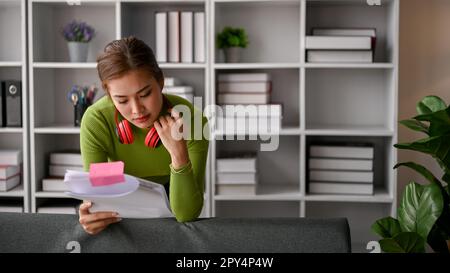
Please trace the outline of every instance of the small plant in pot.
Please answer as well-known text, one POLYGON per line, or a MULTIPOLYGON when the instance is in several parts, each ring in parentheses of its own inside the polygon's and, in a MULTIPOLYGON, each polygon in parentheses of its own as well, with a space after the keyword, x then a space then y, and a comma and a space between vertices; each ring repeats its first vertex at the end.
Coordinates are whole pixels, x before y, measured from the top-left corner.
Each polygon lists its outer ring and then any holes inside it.
POLYGON ((436 252, 449 253, 450 227, 450 191, 449 187, 450 181, 450 106, 446 106, 445 102, 437 96, 427 96, 416 105, 418 115, 411 119, 400 121, 401 124, 412 130, 424 133, 426 137, 410 143, 400 143, 393 146, 399 149, 403 149, 415 151, 431 155, 443 170, 443 175, 440 180, 430 171, 422 165, 412 162, 399 163, 393 168, 408 167, 421 174, 427 182, 423 185, 412 181, 405 188, 398 210, 398 219, 387 217, 376 221, 372 226, 372 230, 383 238, 379 241, 381 248, 384 252, 425 252, 426 243, 436 252))
POLYGON ((246 48, 248 44, 248 36, 243 28, 235 28, 227 26, 217 35, 217 45, 219 49, 223 49, 224 51, 226 62, 233 63, 240 61, 240 52, 242 48, 246 48))
POLYGON ((95 34, 95 29, 91 26, 84 22, 79 22, 75 20, 67 24, 63 29, 62 34, 68 44, 69 54, 71 62, 87 62, 88 48, 89 42, 94 38, 95 34))

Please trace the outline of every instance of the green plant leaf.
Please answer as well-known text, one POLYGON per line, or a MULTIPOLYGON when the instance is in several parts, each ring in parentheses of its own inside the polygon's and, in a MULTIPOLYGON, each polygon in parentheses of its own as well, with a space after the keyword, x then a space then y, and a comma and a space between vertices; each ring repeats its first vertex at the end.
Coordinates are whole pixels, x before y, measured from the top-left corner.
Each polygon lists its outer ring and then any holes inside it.
POLYGON ((427 179, 430 183, 435 183, 441 190, 442 186, 442 185, 438 179, 433 175, 433 173, 423 166, 419 164, 412 162, 405 162, 403 163, 399 163, 394 166, 394 169, 399 168, 397 167, 403 166, 408 167, 416 171, 427 179))
POLYGON ((419 115, 428 114, 445 109, 446 108, 446 104, 440 97, 436 96, 426 96, 418 103, 416 108, 417 112, 419 115))
POLYGON ((428 114, 420 115, 414 117, 415 120, 420 121, 427 121, 430 123, 429 127, 428 132, 430 136, 435 136, 439 135, 448 134, 450 131, 450 106, 449 108, 428 114))
POLYGON ((428 236, 427 241, 427 242, 430 246, 435 252, 445 253, 449 253, 449 251, 446 240, 446 234, 439 229, 437 225, 434 225, 428 236))
POLYGON ((398 211, 398 218, 402 231, 412 232, 416 232, 424 238, 427 238, 430 231, 442 212, 443 208, 443 198, 439 187, 434 183, 425 186, 412 182, 406 186, 398 211))
POLYGON ((428 126, 425 124, 419 121, 414 119, 409 119, 411 120, 403 120, 398 122, 403 125, 412 130, 426 133, 427 135, 428 133, 428 126))
POLYGON ((377 220, 371 227, 374 232, 379 235, 383 238, 391 238, 401 232, 400 224, 399 224, 398 220, 391 217, 387 217, 377 220))
POLYGON ((414 232, 402 232, 391 238, 383 239, 379 241, 381 248, 384 252, 393 253, 425 253, 425 239, 418 234, 414 232))

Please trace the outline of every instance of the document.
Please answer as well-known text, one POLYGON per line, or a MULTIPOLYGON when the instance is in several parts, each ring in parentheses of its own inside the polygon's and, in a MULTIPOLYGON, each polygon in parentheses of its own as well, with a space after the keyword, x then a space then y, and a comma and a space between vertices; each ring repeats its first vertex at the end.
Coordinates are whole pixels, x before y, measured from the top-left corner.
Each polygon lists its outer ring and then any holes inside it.
POLYGON ((65 192, 67 196, 81 200, 90 200, 93 204, 89 212, 108 211, 113 211, 118 213, 121 218, 149 218, 172 217, 174 216, 171 211, 168 198, 164 186, 154 182, 141 179, 123 173, 123 180, 112 184, 104 183, 100 185, 93 183, 90 178, 91 173, 71 170, 67 170, 64 179, 69 191, 65 192))

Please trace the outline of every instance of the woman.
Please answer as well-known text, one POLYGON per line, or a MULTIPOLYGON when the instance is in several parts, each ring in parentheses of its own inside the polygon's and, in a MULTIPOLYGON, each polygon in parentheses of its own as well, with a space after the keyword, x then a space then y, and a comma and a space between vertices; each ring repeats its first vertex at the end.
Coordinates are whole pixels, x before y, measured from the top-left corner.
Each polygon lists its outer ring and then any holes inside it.
MULTIPOLYGON (((201 111, 193 107, 191 103, 177 96, 162 94, 164 83, 164 76, 155 59, 152 49, 139 39, 133 37, 129 37, 109 43, 97 60, 98 74, 107 95, 88 108, 82 119, 80 137, 81 150, 85 171, 89 170, 90 163, 113 161, 123 161, 125 165, 125 173, 163 184, 169 192, 170 206, 177 220, 183 222, 196 219, 201 212, 203 205, 204 180, 209 141, 203 137, 199 140, 188 140, 172 136, 171 131, 174 126, 181 128, 183 119, 170 108, 178 104, 186 105, 191 111, 193 120, 195 115, 202 115, 201 111)), ((104 212, 90 213, 91 202, 86 201, 79 208, 79 220, 86 232, 96 235, 110 224, 122 220, 116 212, 104 212)), ((203 127, 208 125, 206 118, 202 116, 203 127)))

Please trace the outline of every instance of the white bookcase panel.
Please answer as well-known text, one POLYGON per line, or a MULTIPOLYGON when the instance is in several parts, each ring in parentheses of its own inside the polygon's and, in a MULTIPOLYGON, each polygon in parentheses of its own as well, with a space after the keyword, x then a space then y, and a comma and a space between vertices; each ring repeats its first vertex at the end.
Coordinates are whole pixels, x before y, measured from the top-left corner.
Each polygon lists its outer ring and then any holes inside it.
POLYGON ((0 62, 19 62, 23 61, 22 56, 22 47, 25 46, 22 42, 22 35, 24 31, 22 28, 22 19, 21 0, 7 0, 5 1, 0 1, 0 33, 2 37, 0 44, 0 62))
POLYGON ((191 11, 196 12, 201 11, 205 11, 206 2, 202 1, 191 2, 187 1, 166 1, 140 2, 132 3, 127 1, 121 3, 122 25, 121 23, 122 37, 126 37, 132 35, 138 37, 147 43, 154 51, 156 50, 155 19, 155 12, 186 11, 191 11))
POLYGON ((34 70, 34 114, 34 128, 45 127, 55 125, 60 125, 73 126, 74 114, 74 110, 73 106, 69 100, 67 95, 73 85, 86 86, 95 84, 99 90, 96 96, 95 101, 102 97, 104 93, 101 88, 101 84, 95 69, 54 69, 40 68, 34 70))
POLYGON ((367 1, 354 0, 350 1, 344 1, 308 0, 306 11, 306 35, 312 35, 312 28, 376 28, 376 33, 377 37, 375 53, 375 62, 390 63, 394 61, 394 49, 396 42, 396 30, 393 26, 398 18, 395 12, 395 1, 382 1, 382 6, 368 5, 367 1))
POLYGON ((394 124, 393 113, 394 115, 394 95, 392 70, 380 69, 306 69, 306 95, 306 129, 376 129, 393 130, 394 124))
MULTIPOLYGON (((300 126, 300 91, 299 69, 283 69, 260 69, 256 70, 242 69, 237 70, 219 69, 215 70, 217 80, 220 74, 239 73, 268 73, 271 77, 272 90, 270 94, 270 103, 275 104, 282 104, 283 116, 281 123, 282 127, 294 127, 299 128, 300 126)), ((216 94, 216 99, 218 96, 218 83, 216 82, 215 86, 216 94)))
POLYGON ((371 231, 371 225, 378 219, 385 217, 390 214, 390 204, 370 203, 360 203, 314 202, 306 202, 305 217, 310 218, 333 218, 344 217, 348 220, 350 228, 350 234, 352 245, 352 252, 368 252, 366 246, 369 241, 377 241, 380 237, 371 231))
POLYGON ((294 201, 217 201, 216 204, 216 212, 215 217, 231 218, 242 217, 256 218, 265 217, 300 217, 300 202, 294 201))
POLYGON ((116 38, 116 8, 115 1, 84 2, 80 5, 69 5, 64 1, 59 2, 28 2, 32 7, 32 13, 30 17, 32 20, 29 25, 33 51, 33 62, 69 62, 69 56, 67 43, 62 34, 63 27, 74 19, 83 21, 92 26, 96 31, 96 35, 89 44, 88 61, 95 62, 97 55, 102 52, 105 45, 116 38))
MULTIPOLYGON (((242 63, 298 63, 300 59, 300 1, 259 1, 241 2, 237 3, 232 1, 228 2, 216 2, 213 10, 214 26, 214 42, 218 34, 227 26, 244 28, 248 36, 249 43, 247 48, 242 50, 242 63)), ((224 62, 223 51, 214 47, 215 62, 220 63, 224 62)))

